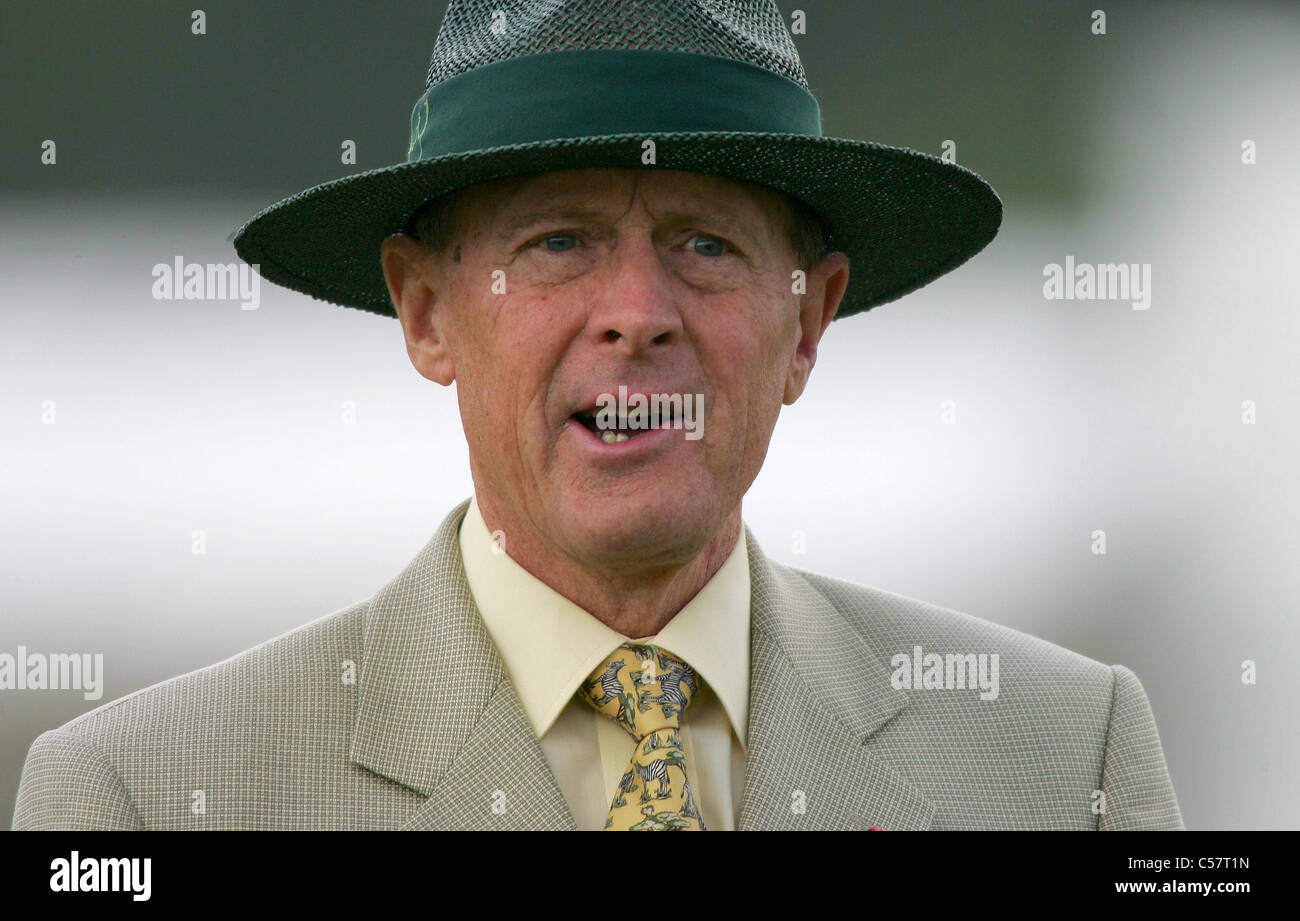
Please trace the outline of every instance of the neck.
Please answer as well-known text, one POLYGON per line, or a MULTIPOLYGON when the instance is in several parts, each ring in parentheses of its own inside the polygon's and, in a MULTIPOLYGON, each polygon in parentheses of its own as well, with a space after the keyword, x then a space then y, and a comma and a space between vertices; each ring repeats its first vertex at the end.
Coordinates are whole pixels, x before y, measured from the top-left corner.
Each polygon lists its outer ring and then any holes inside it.
POLYGON ((485 494, 475 497, 489 532, 503 531, 511 536, 505 553, 529 573, 615 631, 635 640, 657 634, 711 579, 730 556, 741 534, 741 510, 739 504, 699 553, 683 564, 651 567, 593 567, 565 554, 485 494))

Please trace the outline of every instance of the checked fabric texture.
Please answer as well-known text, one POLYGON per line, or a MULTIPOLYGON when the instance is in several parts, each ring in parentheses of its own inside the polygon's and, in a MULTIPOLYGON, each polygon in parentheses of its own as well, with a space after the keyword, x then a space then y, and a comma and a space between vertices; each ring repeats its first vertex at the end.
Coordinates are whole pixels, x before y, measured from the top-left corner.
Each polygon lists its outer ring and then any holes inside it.
POLYGON ((679 733, 681 716, 698 690, 698 674, 682 660, 655 646, 623 643, 584 681, 579 694, 587 703, 622 726, 637 742, 630 766, 621 779, 604 829, 609 830, 653 831, 674 830, 707 830, 694 801, 679 733))

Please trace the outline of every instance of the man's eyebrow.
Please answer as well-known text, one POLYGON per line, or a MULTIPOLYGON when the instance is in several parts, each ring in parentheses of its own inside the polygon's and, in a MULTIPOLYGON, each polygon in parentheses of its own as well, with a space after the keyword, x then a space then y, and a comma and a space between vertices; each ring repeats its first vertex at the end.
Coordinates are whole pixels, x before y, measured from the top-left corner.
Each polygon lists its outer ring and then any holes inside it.
MULTIPOLYGON (((608 213, 598 208, 576 205, 556 205, 533 208, 513 216, 506 217, 495 233, 498 238, 507 239, 528 228, 544 222, 595 221, 608 218, 608 213)), ((693 225, 702 224, 715 227, 728 235, 757 242, 757 236, 746 222, 717 209, 687 207, 661 211, 658 216, 659 222, 677 225, 693 225)))
POLYGON ((513 216, 507 216, 497 229, 495 235, 500 238, 508 238, 523 230, 540 223, 550 221, 558 222, 598 220, 607 216, 602 210, 581 206, 556 205, 531 209, 513 216))
POLYGON ((744 221, 722 210, 714 209, 672 209, 660 212, 659 219, 664 222, 676 225, 695 225, 700 224, 716 227, 722 232, 732 237, 747 239, 752 243, 757 243, 759 238, 753 229, 744 221))

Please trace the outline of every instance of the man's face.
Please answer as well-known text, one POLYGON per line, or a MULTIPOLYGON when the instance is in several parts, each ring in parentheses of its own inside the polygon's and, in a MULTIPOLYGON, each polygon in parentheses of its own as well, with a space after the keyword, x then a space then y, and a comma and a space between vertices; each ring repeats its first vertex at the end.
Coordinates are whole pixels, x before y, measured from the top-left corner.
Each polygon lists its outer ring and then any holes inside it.
POLYGON ((423 375, 445 384, 455 380, 479 503, 569 558, 599 566, 668 567, 694 558, 733 513, 761 467, 780 407, 801 394, 820 338, 847 284, 847 260, 838 253, 815 266, 802 296, 791 291, 796 261, 790 242, 787 206, 778 193, 756 186, 697 173, 628 169, 600 169, 548 173, 473 186, 462 194, 454 215, 455 231, 445 252, 432 256, 407 237, 392 238, 385 244, 384 265, 413 362, 423 375), (632 431, 610 444, 581 415, 597 409, 602 395, 618 395, 621 386, 630 394, 675 395, 694 401, 698 438, 663 418, 658 430, 632 431))

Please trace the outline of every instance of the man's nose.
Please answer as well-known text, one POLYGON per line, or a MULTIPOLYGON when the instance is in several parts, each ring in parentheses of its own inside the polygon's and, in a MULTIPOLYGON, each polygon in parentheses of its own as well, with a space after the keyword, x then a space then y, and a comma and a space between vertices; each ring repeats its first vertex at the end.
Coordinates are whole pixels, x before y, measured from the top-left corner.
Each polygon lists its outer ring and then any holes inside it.
POLYGON ((652 348, 673 344, 682 333, 682 320, 672 289, 672 278, 652 241, 647 239, 621 241, 612 257, 608 272, 603 274, 601 289, 597 295, 597 305, 589 321, 589 328, 601 341, 614 344, 625 357, 635 357, 652 348))

